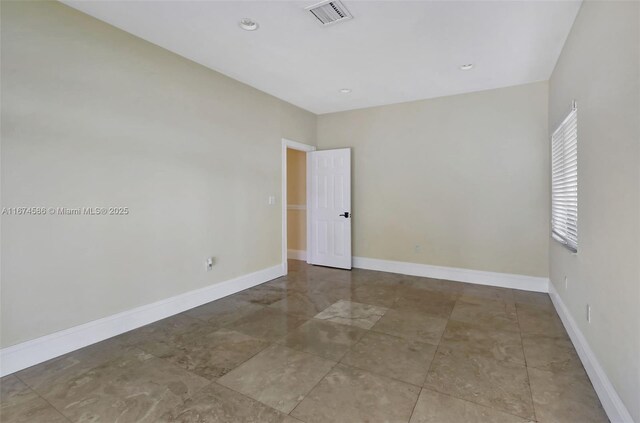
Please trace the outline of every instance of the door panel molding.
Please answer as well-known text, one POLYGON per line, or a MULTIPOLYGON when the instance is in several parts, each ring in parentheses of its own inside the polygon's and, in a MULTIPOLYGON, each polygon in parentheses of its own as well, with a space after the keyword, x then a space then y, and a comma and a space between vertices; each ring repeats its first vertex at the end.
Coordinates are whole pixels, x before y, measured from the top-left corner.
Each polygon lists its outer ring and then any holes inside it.
POLYGON ((307 154, 307 170, 308 180, 307 189, 308 244, 307 263, 347 269, 352 268, 351 245, 351 148, 338 149, 315 151, 307 154))

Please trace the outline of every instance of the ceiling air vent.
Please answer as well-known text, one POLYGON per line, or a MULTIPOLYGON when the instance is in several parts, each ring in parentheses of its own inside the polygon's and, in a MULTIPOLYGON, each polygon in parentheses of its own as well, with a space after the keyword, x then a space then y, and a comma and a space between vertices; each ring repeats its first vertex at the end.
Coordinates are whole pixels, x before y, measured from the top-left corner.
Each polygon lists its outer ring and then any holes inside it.
POLYGON ((337 0, 330 0, 328 1, 323 1, 305 9, 309 11, 324 25, 328 25, 347 20, 352 19, 353 17, 342 3, 337 0))

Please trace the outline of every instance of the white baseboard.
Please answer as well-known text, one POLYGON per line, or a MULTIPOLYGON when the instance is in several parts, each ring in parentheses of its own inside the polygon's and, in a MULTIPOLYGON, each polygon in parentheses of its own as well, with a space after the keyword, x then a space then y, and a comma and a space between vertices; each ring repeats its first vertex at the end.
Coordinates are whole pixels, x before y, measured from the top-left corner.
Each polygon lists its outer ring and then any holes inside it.
POLYGON ((283 275, 283 268, 280 264, 275 266, 206 287, 188 292, 150 304, 139 307, 38 338, 9 347, 0 350, 0 376, 4 376, 45 361, 137 328, 246 289, 279 277, 283 275))
POLYGON ((556 310, 562 321, 601 402, 606 413, 612 423, 633 423, 633 419, 620 398, 612 384, 581 331, 552 283, 549 283, 549 294, 556 310))
POLYGON ((292 259, 297 260, 306 261, 306 259, 307 255, 305 250, 295 250, 289 249, 287 255, 288 259, 292 259))
POLYGON ((377 259, 361 257, 353 257, 353 267, 416 276, 470 283, 538 292, 548 293, 549 279, 544 277, 539 277, 465 269, 395 261, 377 259))

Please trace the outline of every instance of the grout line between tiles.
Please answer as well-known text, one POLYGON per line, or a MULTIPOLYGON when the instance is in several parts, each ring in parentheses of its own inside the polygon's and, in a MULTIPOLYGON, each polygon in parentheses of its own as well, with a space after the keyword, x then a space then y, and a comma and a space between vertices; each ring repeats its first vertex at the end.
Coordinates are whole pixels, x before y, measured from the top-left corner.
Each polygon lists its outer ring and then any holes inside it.
POLYGON ((287 414, 297 419, 298 418, 294 416, 292 416, 292 414, 298 407, 307 397, 327 376, 327 375, 333 371, 335 367, 339 364, 339 362, 335 362, 333 366, 308 390, 308 392, 303 395, 302 398, 291 411, 287 414))
MULTIPOLYGON (((384 335, 390 336, 403 341, 413 341, 410 339, 404 338, 375 331, 368 329, 358 328, 363 330, 364 334, 352 345, 348 346, 346 350, 338 360, 337 360, 323 356, 313 352, 293 347, 278 342, 285 340, 286 336, 273 343, 299 352, 300 352, 312 355, 319 358, 329 361, 333 361, 337 364, 340 364, 344 366, 353 368, 370 373, 375 375, 420 388, 423 386, 419 385, 399 379, 360 367, 350 364, 345 363, 342 361, 344 358, 369 332, 384 335)), ((418 341, 426 344, 437 348, 437 345, 426 342, 418 341)))
POLYGON ((423 383, 423 388, 426 381, 427 379, 437 355, 439 350, 442 343, 442 338, 443 338, 448 326, 452 315, 458 300, 454 303, 454 304, 448 318, 447 317, 447 322, 444 329, 441 334, 438 340, 437 346, 427 372, 427 375, 423 383))
POLYGON ((339 364, 343 366, 348 367, 369 373, 376 376, 392 380, 393 381, 419 388, 421 390, 422 386, 409 382, 399 379, 386 375, 372 371, 368 369, 365 369, 361 367, 341 362, 336 363, 339 364))
POLYGON ((418 395, 411 411, 411 413, 407 422, 408 423, 410 423, 412 418, 413 418, 414 413, 420 398, 422 394, 422 392, 424 388, 421 387, 418 393, 418 395))
MULTIPOLYGON (((287 415, 281 411, 276 409, 237 390, 217 382, 223 375, 213 380, 209 379, 203 377, 210 382, 199 389, 194 391, 193 395, 189 397, 184 399, 180 405, 182 405, 187 401, 191 399, 200 392, 210 385, 215 384, 224 388, 232 391, 248 399, 259 403, 264 406, 284 415, 287 415)), ((225 374, 225 375, 233 371, 237 369, 256 356, 268 348, 272 347, 275 343, 269 341, 269 343, 265 347, 254 354, 225 374)), ((194 373, 181 367, 181 368, 187 372, 197 376, 202 377, 198 375, 194 373)), ((162 360, 169 360, 158 357, 154 355, 154 357, 158 358, 162 360)), ((169 361, 170 364, 176 365, 176 364, 169 361)))
POLYGON ((288 345, 284 343, 279 343, 286 340, 287 336, 284 337, 273 343, 296 351, 306 353, 328 361, 333 361, 339 364, 344 357, 351 349, 355 344, 359 343, 361 339, 365 336, 368 330, 360 328, 365 332, 353 345, 347 347, 344 353, 337 359, 329 358, 316 353, 311 351, 305 350, 288 345))
MULTIPOLYGON (((77 374, 74 378, 78 378, 97 368, 113 362, 122 357, 127 352, 135 350, 145 353, 147 352, 138 347, 134 346, 125 345, 119 344, 125 351, 121 354, 119 354, 112 358, 106 360, 77 374)), ((32 367, 38 366, 61 359, 61 358, 75 353, 83 350, 89 347, 85 347, 80 349, 60 356, 46 361, 42 363, 37 364, 26 369, 21 370, 13 374, 21 381, 32 390, 40 396, 41 396, 37 389, 33 387, 21 378, 20 378, 19 374, 32 367)), ((114 338, 110 338, 102 342, 107 341, 114 338)))
MULTIPOLYGON (((423 386, 422 390, 423 389, 432 391, 457 399, 476 405, 482 407, 487 408, 517 417, 520 419, 527 421, 528 419, 524 417, 514 414, 511 412, 503 409, 485 405, 478 402, 473 401, 466 398, 459 397, 450 393, 442 391, 433 386, 423 386)), ((528 421, 537 421, 535 415, 535 409, 534 411, 534 419, 528 421)))
POLYGON ((520 416, 504 410, 477 403, 464 398, 458 397, 449 393, 442 392, 435 389, 431 387, 423 387, 422 390, 432 391, 445 396, 462 401, 466 402, 473 405, 489 409, 512 416, 525 421, 530 422, 538 422, 535 418, 532 420, 527 419, 520 416))
POLYGON ((48 404, 59 414, 66 420, 70 423, 72 423, 72 421, 60 410, 56 407, 49 401, 45 398, 38 392, 36 391, 17 375, 17 372, 14 376, 21 382, 32 392, 48 404))
POLYGON ((515 306, 516 312, 516 317, 518 324, 519 332, 525 365, 525 369, 527 373, 527 378, 529 390, 530 395, 534 421, 537 421, 536 408, 535 403, 533 398, 533 394, 531 384, 531 380, 529 372, 529 368, 527 362, 527 357, 525 352, 524 345, 522 337, 522 330, 520 324, 520 318, 518 314, 518 309, 517 305, 515 306))
MULTIPOLYGON (((427 378, 436 359, 436 357, 442 346, 442 339, 449 323, 449 322, 457 320, 451 319, 453 309, 447 321, 447 324, 442 334, 433 358, 430 365, 422 388, 425 389, 430 390, 458 399, 483 407, 492 409, 511 415, 515 416, 526 421, 527 419, 502 409, 491 407, 463 398, 458 397, 449 393, 443 392, 432 386, 425 386, 427 378)), ((535 407, 533 403, 529 376, 526 364, 526 357, 524 354, 524 347, 523 349, 523 356, 525 359, 525 363, 523 366, 527 372, 527 378, 529 382, 529 387, 532 403, 532 408, 534 415, 534 421, 537 421, 535 413, 535 407)), ((521 329, 519 325, 516 312, 516 319, 518 322, 518 334, 520 337, 522 345, 521 329)), ((457 300, 456 303, 462 300, 457 300)))
MULTIPOLYGON (((188 400, 192 398, 212 383, 215 383, 226 388, 231 389, 223 385, 216 383, 220 377, 216 378, 213 380, 209 379, 181 366, 165 357, 160 357, 156 355, 151 353, 140 347, 136 346, 130 348, 138 350, 144 353, 152 356, 157 359, 162 361, 167 364, 178 368, 185 372, 197 377, 205 379, 209 382, 198 389, 194 390, 193 394, 189 397, 184 399, 180 404, 181 405, 185 403, 188 400)), ((271 341, 267 341, 267 345, 245 360, 240 363, 227 373, 238 368, 245 363, 272 345, 271 341)), ((212 332, 214 332, 222 328, 222 327, 216 330, 212 332)), ((252 338, 259 339, 259 338, 252 337, 252 338)), ((235 393, 236 391, 232 389, 235 393)), ((243 393, 237 392, 241 394, 243 393)))
MULTIPOLYGON (((379 335, 383 335, 395 338, 410 343, 414 342, 431 345, 432 346, 437 347, 442 337, 442 334, 438 339, 437 343, 432 342, 424 341, 415 337, 406 337, 395 334, 379 331, 381 330, 376 330, 372 327, 371 329, 367 329, 366 331, 379 335)), ((445 327, 446 329, 446 324, 445 327)))
POLYGON ((410 422, 412 418, 423 390, 426 383, 427 379, 437 355, 439 349, 441 344, 442 339, 446 330, 458 300, 456 300, 446 320, 447 320, 444 328, 438 339, 437 345, 426 373, 422 385, 415 402, 408 422, 410 422))

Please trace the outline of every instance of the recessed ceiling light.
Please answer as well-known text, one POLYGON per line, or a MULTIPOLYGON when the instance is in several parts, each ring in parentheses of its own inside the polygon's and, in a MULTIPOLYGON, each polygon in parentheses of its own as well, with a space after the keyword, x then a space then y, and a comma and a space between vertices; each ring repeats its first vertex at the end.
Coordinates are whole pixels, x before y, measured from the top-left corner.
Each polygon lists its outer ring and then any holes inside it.
POLYGON ((243 29, 248 31, 252 31, 257 30, 259 26, 258 23, 249 18, 244 18, 239 22, 239 26, 243 29))
POLYGON ((352 92, 352 90, 348 88, 343 88, 339 90, 342 93, 347 94, 352 92))
POLYGON ((460 66, 460 69, 464 71, 473 69, 474 65, 472 64, 464 64, 460 66))

